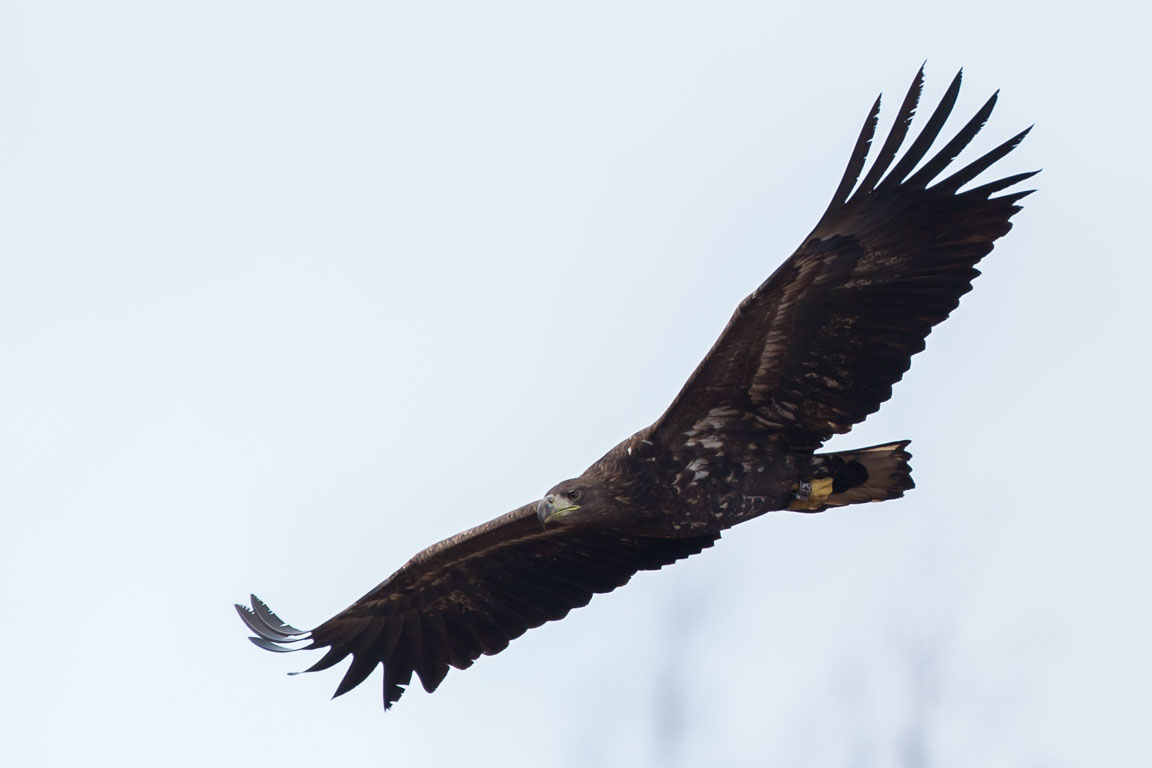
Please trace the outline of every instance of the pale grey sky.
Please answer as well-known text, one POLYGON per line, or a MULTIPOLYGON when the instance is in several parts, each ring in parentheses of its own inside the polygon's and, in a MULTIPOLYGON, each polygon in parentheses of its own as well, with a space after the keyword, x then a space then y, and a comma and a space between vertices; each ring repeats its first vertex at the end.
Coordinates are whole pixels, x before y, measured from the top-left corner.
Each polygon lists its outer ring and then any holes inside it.
POLYGON ((605 3, 9 2, 0 7, 0 568, 0 761, 4 765, 614 765, 1055 767, 1152 764, 1146 731, 1152 687, 1148 475, 1148 200, 1147 5, 972 2, 937 12, 922 3, 818 4, 615 2, 605 3), (230 605, 255 590, 290 622, 310 627, 348 604, 425 545, 533 499, 660 414, 742 298, 791 252, 827 204, 870 103, 883 90, 887 119, 924 58, 932 104, 961 65, 967 74, 954 126, 1000 87, 1001 103, 970 157, 1035 122, 1037 128, 1001 171, 1046 170, 959 310, 931 338, 892 400, 837 447, 911 438, 918 489, 901 501, 810 516, 774 514, 730 531, 714 550, 634 583, 450 676, 434 696, 414 688, 385 716, 377 677, 333 703, 338 672, 287 678, 311 661, 254 649, 230 605))

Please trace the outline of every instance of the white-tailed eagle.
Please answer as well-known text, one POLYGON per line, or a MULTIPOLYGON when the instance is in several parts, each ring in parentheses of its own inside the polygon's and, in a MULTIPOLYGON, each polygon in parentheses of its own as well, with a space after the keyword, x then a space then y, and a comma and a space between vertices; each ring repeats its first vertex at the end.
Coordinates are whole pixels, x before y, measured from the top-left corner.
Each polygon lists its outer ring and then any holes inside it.
POLYGON ((346 693, 382 665, 385 708, 397 701, 416 673, 426 691, 435 691, 452 666, 464 670, 482 655, 500 653, 514 638, 628 582, 637 571, 656 569, 711 547, 725 529, 773 510, 818 512, 831 507, 897 498, 913 486, 906 441, 840 452, 817 452, 831 436, 849 431, 886 401, 933 327, 947 318, 978 273, 975 266, 1009 230, 1026 190, 997 195, 1036 173, 1020 173, 960 191, 1022 142, 1027 129, 957 171, 948 167, 983 127, 996 102, 996 94, 941 149, 925 161, 955 103, 962 79, 958 74, 908 149, 900 156, 922 89, 923 69, 917 75, 871 168, 861 178, 878 120, 880 99, 871 109, 831 203, 802 245, 739 305, 721 336, 658 421, 618 444, 577 478, 562 482, 525 506, 425 549, 348 608, 308 632, 287 625, 255 597, 237 608, 258 646, 273 651, 329 649, 308 671, 323 670, 352 657, 335 695, 346 693))

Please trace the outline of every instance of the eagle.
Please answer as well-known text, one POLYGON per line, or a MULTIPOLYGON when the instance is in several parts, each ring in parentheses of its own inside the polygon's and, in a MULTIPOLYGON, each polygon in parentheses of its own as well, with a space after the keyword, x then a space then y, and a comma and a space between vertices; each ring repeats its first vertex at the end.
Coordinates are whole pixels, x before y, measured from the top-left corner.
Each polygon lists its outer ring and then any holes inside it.
POLYGON ((908 439, 846 451, 820 452, 831 436, 845 433, 885 403, 933 328, 949 316, 978 274, 976 265, 1010 229, 1019 201, 1034 190, 1004 192, 1039 171, 1020 173, 961 190, 1018 146, 1030 128, 937 181, 986 123, 996 103, 997 91, 936 154, 928 155, 958 99, 962 70, 902 156, 925 77, 921 66, 871 167, 863 174, 880 113, 880 98, 872 106, 829 205, 804 243, 737 307, 731 320, 665 412, 654 423, 616 445, 579 476, 560 483, 522 507, 426 548, 349 607, 308 632, 289 626, 256 597, 236 608, 257 646, 273 652, 328 649, 306 672, 324 670, 352 657, 334 696, 349 692, 382 665, 384 708, 391 708, 417 674, 425 691, 434 692, 452 667, 465 670, 481 656, 499 653, 515 638, 627 583, 637 571, 658 569, 711 547, 726 529, 775 510, 817 513, 829 508, 898 498, 913 487, 908 439))

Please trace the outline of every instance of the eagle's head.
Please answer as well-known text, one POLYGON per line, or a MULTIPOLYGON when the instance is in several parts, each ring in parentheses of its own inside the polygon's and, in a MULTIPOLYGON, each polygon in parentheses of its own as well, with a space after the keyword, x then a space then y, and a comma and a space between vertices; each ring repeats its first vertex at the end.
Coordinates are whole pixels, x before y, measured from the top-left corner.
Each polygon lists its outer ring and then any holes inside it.
POLYGON ((636 514, 634 478, 636 471, 626 462, 631 453, 627 441, 611 451, 590 467, 579 477, 563 481, 549 490, 537 504, 537 517, 544 526, 592 524, 609 527, 633 521, 636 514))
POLYGON ((543 525, 574 522, 585 519, 595 511, 599 494, 594 483, 587 482, 585 478, 576 478, 560 483, 549 490, 537 505, 537 517, 543 525))
POLYGON ((548 491, 536 506, 537 516, 543 525, 550 527, 557 524, 568 525, 592 525, 610 526, 618 524, 627 517, 630 507, 628 503, 629 495, 626 488, 620 488, 611 475, 607 476, 595 466, 579 477, 561 482, 548 491))

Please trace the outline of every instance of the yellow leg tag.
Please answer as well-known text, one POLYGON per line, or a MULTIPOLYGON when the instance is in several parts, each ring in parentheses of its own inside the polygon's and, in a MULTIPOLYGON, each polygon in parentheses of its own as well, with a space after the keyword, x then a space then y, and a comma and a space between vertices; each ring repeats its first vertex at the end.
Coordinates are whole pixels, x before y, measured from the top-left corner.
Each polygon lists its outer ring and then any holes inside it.
POLYGON ((831 495, 833 487, 833 478, 820 478, 812 480, 809 484, 810 488, 807 496, 794 499, 788 506, 788 510, 816 510, 823 506, 823 502, 831 495))

